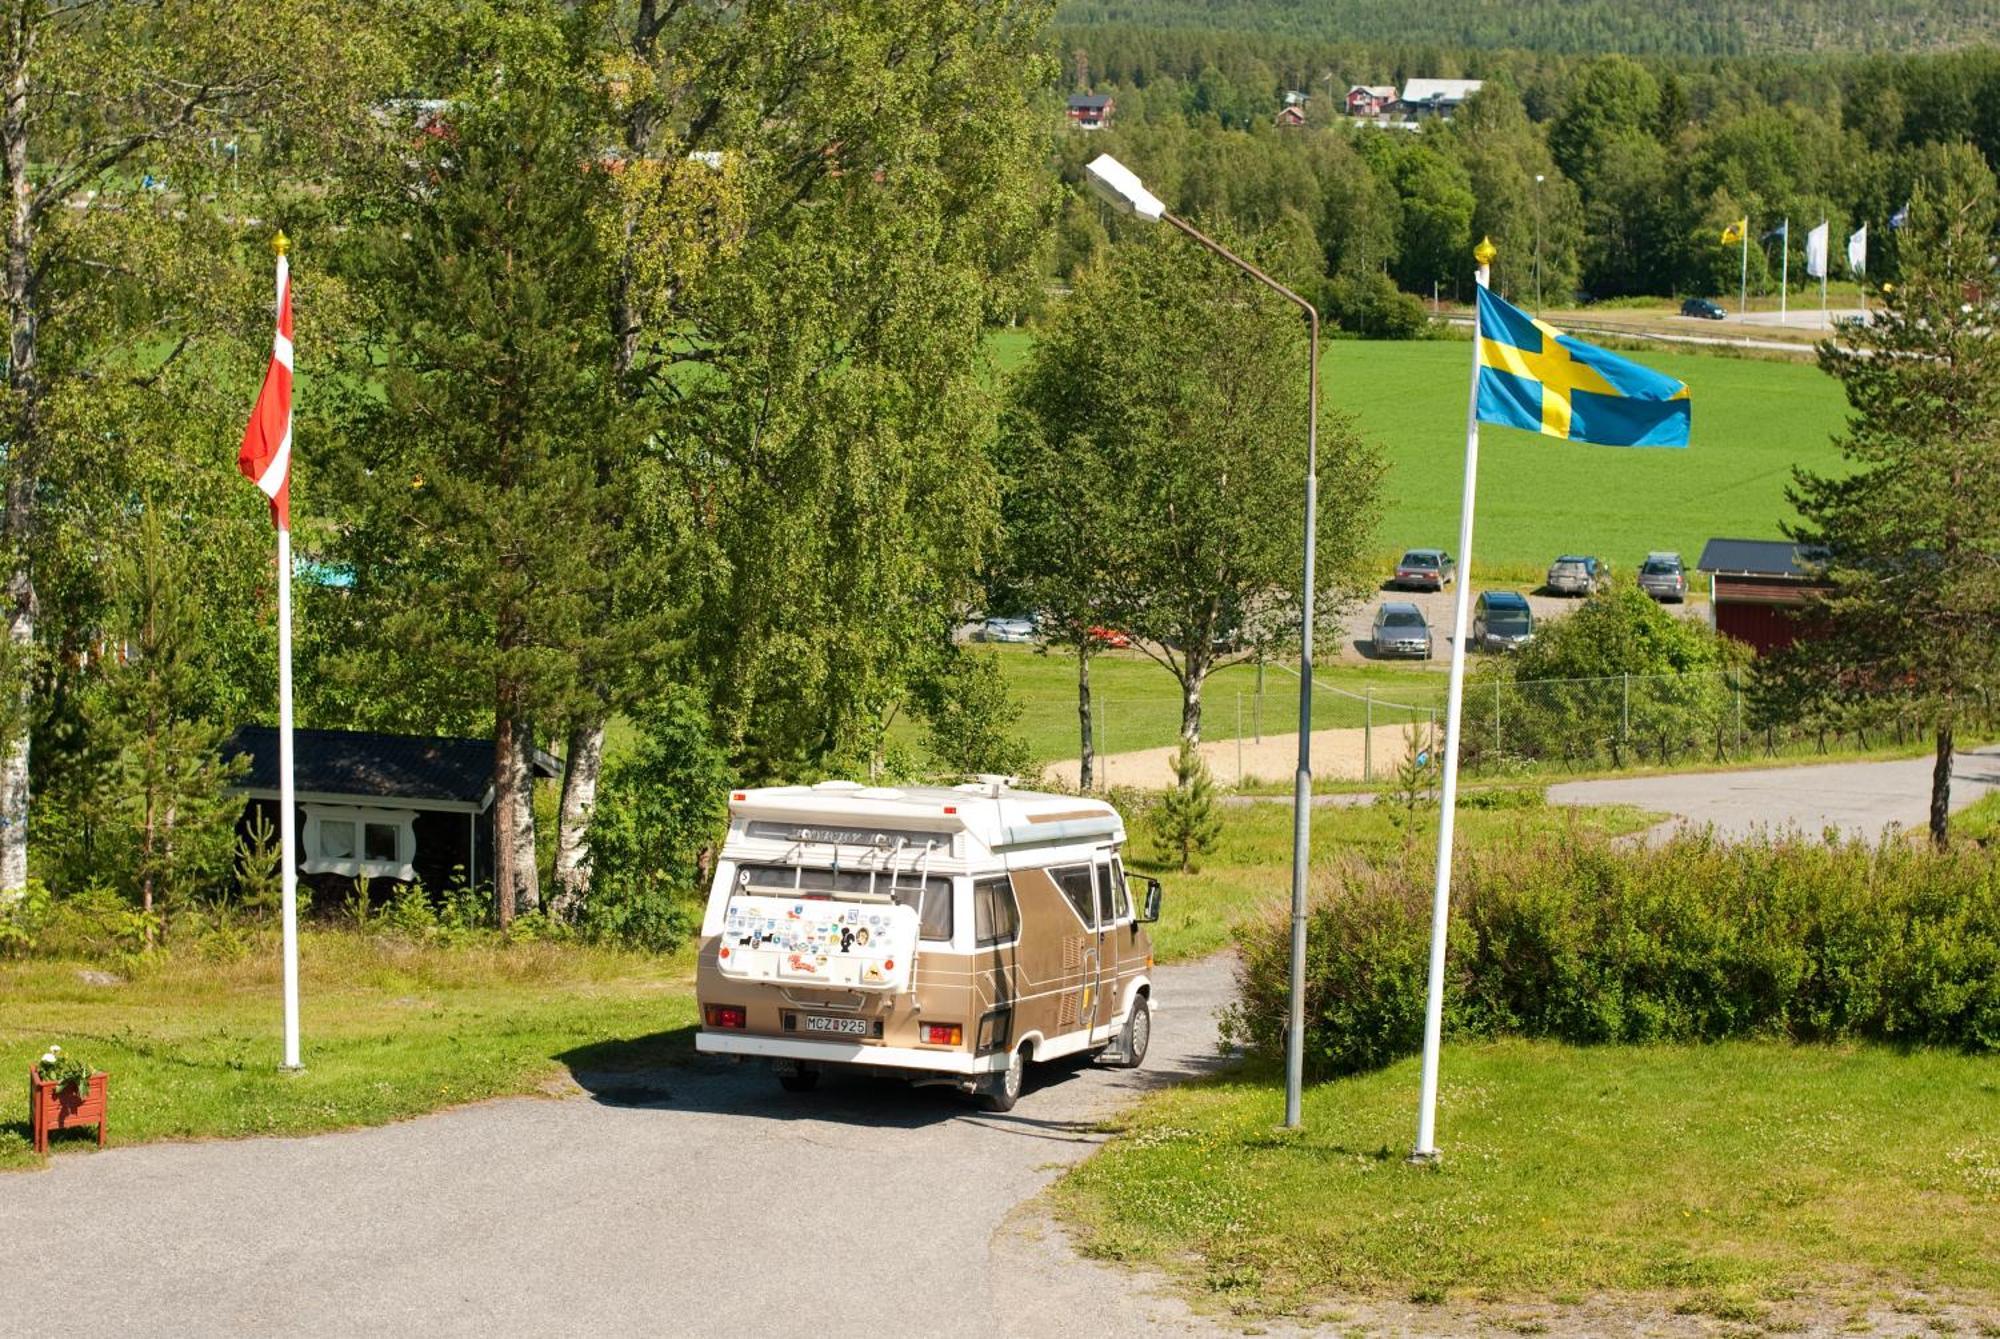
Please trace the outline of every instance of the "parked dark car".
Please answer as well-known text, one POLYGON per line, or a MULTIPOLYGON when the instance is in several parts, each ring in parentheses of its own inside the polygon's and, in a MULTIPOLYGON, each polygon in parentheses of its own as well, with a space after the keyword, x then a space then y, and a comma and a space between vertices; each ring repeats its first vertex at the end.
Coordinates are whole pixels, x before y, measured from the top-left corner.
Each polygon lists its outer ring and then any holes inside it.
POLYGON ((1490 591, 1481 593, 1476 602, 1471 635, 1472 646, 1485 651, 1506 651, 1519 649, 1534 638, 1534 623, 1532 611, 1524 595, 1507 591, 1490 591))
POLYGON ((1648 595, 1661 602, 1683 603, 1686 598, 1688 583, 1684 565, 1679 554, 1671 552, 1654 552, 1648 554, 1639 571, 1638 582, 1641 589, 1648 595))
POLYGON ((1374 618, 1371 635, 1374 653, 1378 657, 1412 657, 1427 660, 1433 655, 1433 637, 1425 616, 1416 604, 1405 601, 1386 601, 1380 605, 1374 618))
POLYGON ((1401 588, 1439 590, 1456 579, 1456 562, 1448 553, 1438 549, 1412 549, 1403 554, 1397 565, 1393 584, 1401 588))
POLYGON ((1554 561, 1548 570, 1545 582, 1546 587, 1551 593, 1590 596, 1609 585, 1610 578, 1609 565, 1595 556, 1579 555, 1563 555, 1554 561))
POLYGON ((1723 320, 1727 313, 1721 306, 1707 299, 1691 297, 1683 302, 1680 311, 1682 316, 1713 320, 1723 320))

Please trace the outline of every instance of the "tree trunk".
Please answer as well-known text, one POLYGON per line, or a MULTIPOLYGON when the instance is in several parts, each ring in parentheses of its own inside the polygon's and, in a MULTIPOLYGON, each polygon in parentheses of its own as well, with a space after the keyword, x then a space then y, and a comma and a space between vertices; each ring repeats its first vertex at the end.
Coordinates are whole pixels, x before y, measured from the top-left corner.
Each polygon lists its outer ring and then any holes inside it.
POLYGON ((591 874, 587 834, 589 817, 594 806, 601 769, 605 721, 599 716, 576 723, 570 731, 560 802, 552 909, 562 917, 572 916, 589 893, 591 874))
POLYGON ((1081 735, 1079 778, 1079 789, 1085 792, 1091 791, 1095 784, 1092 709, 1088 651, 1086 645, 1078 645, 1078 712, 1081 735))
POLYGON ((1933 844, 1941 851, 1949 846, 1950 792, 1953 763, 1954 728, 1949 722, 1938 725, 1936 737, 1936 750, 1932 781, 1929 828, 1933 844))
POLYGON ((17 404, 5 470, 4 545, 11 567, 6 579, 7 634, 14 660, 19 736, 5 741, 4 763, 0 763, 0 903, 17 896, 27 882, 27 826, 29 811, 29 712, 32 704, 28 660, 35 634, 36 596, 29 559, 33 500, 32 478, 40 394, 37 361, 37 318, 33 260, 36 224, 29 168, 28 119, 28 67, 35 39, 34 5, 15 6, 11 28, 6 34, 5 108, 0 110, 0 154, 9 184, 7 251, 4 278, 9 325, 8 383, 17 404))
POLYGON ((1200 743, 1202 712, 1202 690, 1209 667, 1209 659, 1191 649, 1186 654, 1182 679, 1183 703, 1181 737, 1195 744, 1200 743))
POLYGON ((518 912, 535 910, 539 905, 538 873, 535 854, 532 778, 528 755, 533 742, 522 721, 511 685, 502 688, 495 730, 495 796, 493 808, 495 836, 495 885, 501 926, 510 924, 518 912))

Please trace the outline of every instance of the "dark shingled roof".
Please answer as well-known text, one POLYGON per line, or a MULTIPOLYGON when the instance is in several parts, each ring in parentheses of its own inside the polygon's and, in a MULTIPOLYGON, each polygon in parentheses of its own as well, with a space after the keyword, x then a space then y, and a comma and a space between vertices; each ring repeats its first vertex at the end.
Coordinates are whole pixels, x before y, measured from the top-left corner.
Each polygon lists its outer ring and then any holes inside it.
MULTIPOLYGON (((447 801, 480 805, 490 788, 495 760, 491 739, 419 736, 346 730, 296 729, 294 733, 294 779, 297 792, 414 801, 447 801)), ((279 789, 277 729, 267 726, 242 726, 222 745, 225 758, 247 753, 250 766, 237 783, 238 789, 272 791, 279 789)), ((532 761, 537 774, 550 777, 560 774, 556 758, 538 749, 532 761)))
POLYGON ((1111 102, 1111 96, 1104 94, 1072 94, 1068 100, 1068 106, 1073 109, 1086 110, 1096 110, 1104 108, 1111 102))
POLYGON ((1709 573, 1739 574, 1809 579, 1811 574, 1801 560, 1811 563, 1815 551, 1802 548, 1790 541, 1727 539, 1709 539, 1696 568, 1709 573))

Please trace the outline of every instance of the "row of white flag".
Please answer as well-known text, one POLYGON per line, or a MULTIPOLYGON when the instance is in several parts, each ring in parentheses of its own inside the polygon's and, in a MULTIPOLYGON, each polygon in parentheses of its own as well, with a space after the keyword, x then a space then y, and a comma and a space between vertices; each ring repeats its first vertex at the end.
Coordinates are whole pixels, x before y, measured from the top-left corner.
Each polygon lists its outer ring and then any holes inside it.
MULTIPOLYGON (((1809 276, 1823 279, 1828 276, 1828 257, 1830 238, 1830 224, 1824 221, 1811 230, 1806 241, 1806 271, 1809 276)), ((1847 265, 1852 274, 1859 275, 1866 271, 1867 227, 1864 223, 1847 241, 1847 265)))

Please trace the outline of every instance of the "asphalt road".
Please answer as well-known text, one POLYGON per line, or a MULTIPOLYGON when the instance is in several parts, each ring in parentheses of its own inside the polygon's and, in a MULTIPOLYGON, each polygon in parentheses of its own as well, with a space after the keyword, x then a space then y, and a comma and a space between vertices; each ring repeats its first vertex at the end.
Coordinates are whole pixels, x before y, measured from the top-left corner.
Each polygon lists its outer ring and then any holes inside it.
MULTIPOLYGON (((1548 802, 1558 805, 1627 804, 1680 816, 1666 830, 1681 823, 1713 827, 1720 836, 1743 837, 1758 829, 1795 828, 1814 836, 1829 828, 1873 841, 1892 823, 1911 830, 1928 824, 1932 758, 1906 760, 1795 766, 1755 770, 1676 774, 1559 783, 1548 788, 1548 802)), ((2000 787, 2000 747, 1956 754, 1950 804, 1955 812, 2000 787)))
POLYGON ((1208 1329, 1135 1276, 1077 1259, 1038 1217, 1014 1211, 1102 1140, 1095 1123, 1146 1089, 1217 1065, 1215 1014, 1230 989, 1226 958, 1159 969, 1151 1056, 1138 1072, 1071 1063, 1039 1067, 1012 1114, 986 1115, 945 1091, 831 1076, 814 1095, 784 1095, 766 1070, 705 1059, 692 1068, 645 1074, 576 1074, 580 1096, 496 1101, 378 1129, 304 1138, 154 1145, 58 1157, 49 1170, 0 1178, 0 1334, 185 1335, 603 1335, 1088 1336, 1208 1329))

